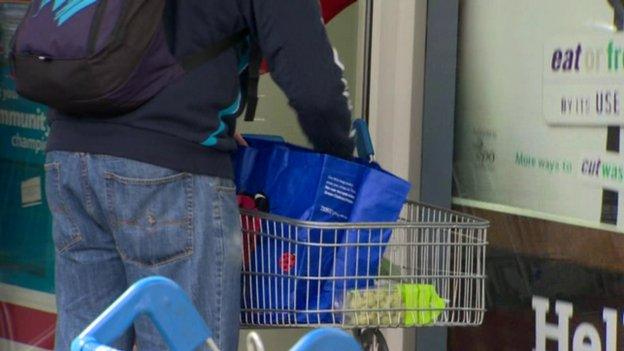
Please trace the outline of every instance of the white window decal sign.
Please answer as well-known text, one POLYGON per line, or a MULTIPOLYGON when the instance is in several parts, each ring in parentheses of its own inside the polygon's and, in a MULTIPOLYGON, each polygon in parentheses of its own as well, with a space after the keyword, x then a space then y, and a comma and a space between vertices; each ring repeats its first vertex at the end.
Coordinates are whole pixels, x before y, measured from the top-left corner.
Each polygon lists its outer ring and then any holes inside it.
POLYGON ((29 207, 38 205, 42 204, 42 203, 41 177, 35 177, 30 179, 26 180, 21 183, 21 199, 22 207, 29 207))
POLYGON ((544 45, 542 107, 544 116, 548 124, 555 125, 592 125, 596 126, 617 125, 624 125, 624 34, 611 33, 586 37, 555 40, 544 45))
POLYGON ((602 315, 606 332, 604 341, 601 334, 593 324, 585 322, 580 323, 572 332, 572 345, 569 345, 570 327, 570 320, 573 314, 573 306, 571 303, 557 300, 555 304, 556 323, 550 323, 546 321, 547 314, 550 308, 550 304, 549 299, 542 297, 534 296, 532 300, 532 306, 535 313, 535 342, 533 351, 545 351, 547 339, 556 342, 558 351, 616 351, 617 323, 617 310, 609 308, 604 308, 602 315))

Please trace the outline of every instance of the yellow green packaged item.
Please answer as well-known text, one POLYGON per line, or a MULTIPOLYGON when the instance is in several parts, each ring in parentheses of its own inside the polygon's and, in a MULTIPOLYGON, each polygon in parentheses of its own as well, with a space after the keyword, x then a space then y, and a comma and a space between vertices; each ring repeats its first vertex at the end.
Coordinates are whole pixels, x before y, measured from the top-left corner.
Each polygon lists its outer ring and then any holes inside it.
POLYGON ((396 327, 401 326, 405 327, 433 325, 446 306, 446 301, 437 294, 435 286, 427 284, 396 284, 381 288, 352 290, 347 293, 345 309, 349 311, 345 313, 345 324, 356 326, 383 326, 396 327))
POLYGON ((400 284, 401 294, 405 310, 407 311, 405 315, 404 325, 407 327, 414 326, 421 326, 435 323, 446 306, 446 301, 438 295, 435 286, 428 284, 400 284))

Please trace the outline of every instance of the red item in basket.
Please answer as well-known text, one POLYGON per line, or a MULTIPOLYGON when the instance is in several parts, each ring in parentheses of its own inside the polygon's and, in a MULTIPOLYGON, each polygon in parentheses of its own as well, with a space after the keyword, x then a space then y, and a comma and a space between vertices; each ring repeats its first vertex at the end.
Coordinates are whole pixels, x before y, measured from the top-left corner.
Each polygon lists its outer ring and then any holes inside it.
POLYGON ((295 254, 288 252, 284 252, 280 259, 278 263, 283 273, 288 273, 295 267, 296 263, 296 258, 295 254))
MULTIPOLYGON (((245 270, 249 268, 249 262, 251 255, 255 249, 258 233, 261 227, 261 222, 259 218, 247 215, 241 215, 243 238, 243 262, 245 270)), ((237 200, 239 208, 249 210, 256 210, 256 204, 253 197, 245 195, 238 195, 237 200)))

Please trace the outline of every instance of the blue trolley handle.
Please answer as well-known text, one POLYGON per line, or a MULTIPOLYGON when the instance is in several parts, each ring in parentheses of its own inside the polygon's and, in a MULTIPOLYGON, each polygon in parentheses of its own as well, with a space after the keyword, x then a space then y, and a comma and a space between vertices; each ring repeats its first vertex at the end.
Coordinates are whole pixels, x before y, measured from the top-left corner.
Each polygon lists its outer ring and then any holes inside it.
POLYGON ((341 330, 330 328, 324 329, 317 329, 307 334, 294 345, 289 351, 324 351, 329 350, 352 351, 362 351, 362 347, 358 344, 352 336, 341 330))
POLYGON ((172 351, 189 351, 194 350, 206 342, 212 350, 218 351, 210 330, 189 299, 182 289, 172 281, 163 277, 149 277, 135 283, 93 322, 72 342, 71 351, 118 351, 105 345, 113 342, 125 332, 139 315, 147 315, 155 325, 172 351))

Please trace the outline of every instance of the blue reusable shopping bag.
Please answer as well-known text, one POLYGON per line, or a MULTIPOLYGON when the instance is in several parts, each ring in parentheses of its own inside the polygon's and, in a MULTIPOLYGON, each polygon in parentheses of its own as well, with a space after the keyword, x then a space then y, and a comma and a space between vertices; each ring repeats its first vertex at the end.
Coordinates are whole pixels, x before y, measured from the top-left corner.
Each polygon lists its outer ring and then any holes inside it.
POLYGON ((274 137, 267 138, 244 136, 250 147, 240 147, 233 157, 233 162, 235 166, 235 182, 239 193, 254 194, 263 192, 264 188, 271 155, 274 148, 286 143, 274 137))
MULTIPOLYGON (((333 261, 332 276, 346 278, 327 281, 323 287, 324 293, 328 295, 334 292, 333 305, 342 305, 343 289, 350 289, 373 288, 375 279, 358 277, 374 277, 378 274, 379 263, 392 234, 392 229, 368 227, 364 225, 362 229, 353 229, 345 230, 340 246, 336 253, 333 261)), ((400 182, 380 169, 371 167, 367 171, 358 193, 358 197, 352 209, 349 222, 395 222, 398 218, 409 189, 409 184, 400 182), (381 199, 378 201, 371 201, 367 199, 381 199)))
MULTIPOLYGON (((409 183, 384 171, 377 166, 362 162, 349 161, 318 153, 282 142, 253 139, 247 140, 251 147, 241 149, 235 157, 237 186, 240 192, 249 194, 262 193, 269 199, 270 213, 305 221, 326 222, 373 222, 396 221, 410 189, 409 183)), ((268 315, 266 321, 253 321, 257 323, 295 321, 299 323, 340 322, 333 319, 331 313, 305 313, 300 311, 331 310, 337 296, 342 296, 342 289, 366 285, 368 279, 343 281, 321 279, 327 277, 375 276, 383 251, 383 246, 390 238, 390 231, 373 231, 361 232, 346 230, 323 231, 319 229, 300 228, 293 232, 281 233, 285 242, 292 240, 311 244, 301 245, 278 245, 275 239, 261 237, 250 261, 250 271, 268 274, 251 280, 245 288, 256 296, 244 296, 248 305, 253 301, 256 309, 271 309, 297 311, 287 315, 282 314, 268 315), (342 247, 346 244, 364 241, 378 243, 376 250, 354 247, 342 247)), ((264 233, 271 232, 271 228, 261 228, 264 233)))

